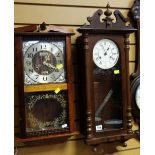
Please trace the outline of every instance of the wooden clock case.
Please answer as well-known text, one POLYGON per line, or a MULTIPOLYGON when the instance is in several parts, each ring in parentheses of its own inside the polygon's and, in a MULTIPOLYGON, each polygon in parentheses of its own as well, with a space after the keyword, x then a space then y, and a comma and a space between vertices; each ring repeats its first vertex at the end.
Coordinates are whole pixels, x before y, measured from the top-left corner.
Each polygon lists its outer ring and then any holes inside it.
MULTIPOLYGON (((125 141, 129 139, 134 137, 134 134, 132 130, 132 125, 131 120, 132 122, 131 107, 130 96, 129 61, 129 34, 137 30, 130 25, 126 26, 127 19, 123 17, 123 16, 119 10, 115 10, 114 13, 116 20, 115 22, 111 22, 114 20, 111 17, 112 12, 109 9, 109 3, 107 9, 104 13, 106 18, 102 19, 99 19, 103 13, 103 11, 100 9, 95 12, 92 17, 87 17, 89 25, 85 24, 78 29, 77 31, 83 34, 77 40, 77 46, 79 53, 79 58, 78 56, 79 64, 79 78, 80 84, 79 84, 81 104, 81 131, 86 137, 86 143, 92 146, 95 146, 94 150, 96 151, 96 147, 103 143, 105 145, 107 142, 110 146, 110 143, 118 142, 126 147, 125 141), (122 87, 121 88, 122 102, 123 116, 122 114, 123 120, 123 125, 120 129, 116 130, 107 131, 100 133, 95 133, 95 106, 94 95, 97 90, 94 87, 94 79, 100 78, 93 75, 93 66, 94 68, 93 62, 92 53, 95 43, 99 40, 105 38, 110 39, 114 41, 118 45, 120 52, 120 67, 121 73, 117 78, 115 75, 110 77, 106 77, 102 76, 101 80, 107 80, 111 81, 110 85, 114 85, 112 83, 113 79, 117 79, 118 78, 121 82, 122 87)), ((103 95, 105 90, 97 92, 98 96, 99 97, 103 95)), ((110 114, 110 109, 106 112, 105 117, 108 116, 108 111, 110 114)), ((107 89, 106 85, 104 89, 107 89)), ((115 111, 111 111, 112 113, 115 111)))
MULTIPOLYGON (((73 31, 71 31, 62 27, 60 27, 52 25, 48 25, 44 23, 40 24, 42 25, 34 25, 26 26, 18 28, 15 29, 15 55, 17 62, 16 61, 18 73, 17 78, 18 76, 18 85, 20 113, 20 124, 21 130, 20 135, 17 135, 16 141, 24 142, 28 142, 46 140, 59 138, 61 139, 66 138, 70 136, 78 134, 78 133, 75 128, 74 115, 74 89, 73 84, 74 78, 72 64, 71 43, 71 35, 74 35, 73 31), (65 41, 65 48, 66 56, 65 54, 66 68, 67 71, 66 76, 67 82, 66 82, 68 94, 67 98, 68 110, 68 118, 69 129, 65 131, 52 130, 47 131, 49 130, 39 132, 35 132, 31 135, 26 134, 26 126, 25 105, 24 106, 25 99, 25 94, 24 90, 25 90, 24 82, 23 63, 22 42, 23 38, 28 36, 34 38, 41 37, 45 37, 54 38, 57 40, 61 40, 61 39, 65 41)), ((44 93, 44 89, 48 89, 48 83, 44 86, 42 88, 44 93)), ((52 88, 55 87, 60 87, 59 84, 53 84, 52 88)), ((52 84, 51 82, 49 88, 49 89, 52 84)), ((49 109, 45 109, 48 111, 49 113, 49 109)))

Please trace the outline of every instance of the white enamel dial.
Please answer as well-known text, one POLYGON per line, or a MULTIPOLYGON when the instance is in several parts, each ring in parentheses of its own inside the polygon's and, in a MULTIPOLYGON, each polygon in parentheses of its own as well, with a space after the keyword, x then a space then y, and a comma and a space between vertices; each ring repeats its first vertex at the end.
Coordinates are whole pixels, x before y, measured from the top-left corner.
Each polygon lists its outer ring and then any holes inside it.
POLYGON ((116 44, 116 43, 109 39, 101 39, 103 40, 99 40, 95 45, 93 49, 93 60, 96 65, 100 68, 103 69, 109 69, 115 66, 119 58, 119 50, 116 44))
POLYGON ((137 107, 140 109, 140 85, 139 85, 136 90, 135 95, 135 99, 137 107))
POLYGON ((25 80, 25 84, 44 83, 56 82, 60 82, 65 78, 61 76, 64 76, 64 60, 62 50, 62 48, 59 48, 56 44, 48 42, 33 42, 31 45, 31 42, 27 42, 23 44, 24 59, 25 80), (60 79, 57 81, 55 80, 60 79))

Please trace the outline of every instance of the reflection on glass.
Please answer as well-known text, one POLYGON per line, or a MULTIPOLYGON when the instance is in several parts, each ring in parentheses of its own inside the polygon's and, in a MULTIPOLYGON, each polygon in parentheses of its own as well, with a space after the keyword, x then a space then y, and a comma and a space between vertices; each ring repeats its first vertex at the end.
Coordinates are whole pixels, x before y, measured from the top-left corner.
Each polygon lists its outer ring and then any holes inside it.
POLYGON ((102 80, 102 82, 94 82, 94 88, 95 106, 95 116, 96 132, 100 132, 114 130, 122 128, 123 122, 122 117, 123 119, 122 114, 123 114, 121 102, 122 98, 121 93, 121 85, 120 80, 112 80, 107 82, 106 80, 102 80))

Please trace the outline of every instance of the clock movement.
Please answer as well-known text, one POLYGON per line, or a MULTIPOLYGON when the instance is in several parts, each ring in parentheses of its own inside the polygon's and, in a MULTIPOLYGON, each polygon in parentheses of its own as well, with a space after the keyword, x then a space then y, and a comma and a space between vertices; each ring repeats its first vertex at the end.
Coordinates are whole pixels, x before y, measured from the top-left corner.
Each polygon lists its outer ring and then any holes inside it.
POLYGON ((103 11, 100 9, 95 12, 92 17, 87 17, 89 24, 85 24, 78 29, 78 33, 79 32, 83 34, 77 40, 77 46, 79 53, 79 72, 81 104, 81 120, 84 120, 81 126, 81 130, 86 136, 86 143, 93 146, 108 142, 108 143, 116 141, 123 143, 134 136, 134 134, 132 131, 132 121, 130 97, 130 90, 129 67, 129 34, 137 30, 127 23, 128 20, 123 16, 119 10, 115 10, 114 13, 116 20, 114 23, 111 16, 112 14, 108 3, 105 13, 104 11, 105 19, 99 19, 102 17, 103 11))
POLYGON ((20 115, 21 137, 23 138, 44 136, 57 137, 69 136, 74 135, 75 131, 74 120, 74 91, 73 82, 74 78, 73 74, 71 48, 71 35, 74 35, 73 31, 65 29, 61 27, 50 25, 44 23, 40 25, 33 25, 15 29, 15 54, 17 62, 18 75, 18 79, 19 87, 18 86, 20 109, 20 115))

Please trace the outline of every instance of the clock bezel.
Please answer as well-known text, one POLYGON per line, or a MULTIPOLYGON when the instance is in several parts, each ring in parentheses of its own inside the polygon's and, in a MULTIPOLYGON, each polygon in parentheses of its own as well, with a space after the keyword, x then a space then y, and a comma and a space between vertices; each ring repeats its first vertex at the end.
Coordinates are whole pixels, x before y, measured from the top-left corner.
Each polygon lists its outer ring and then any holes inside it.
MULTIPOLYGON (((48 40, 43 41, 39 39, 38 39, 36 43, 30 45, 26 51, 23 51, 24 67, 25 76, 29 76, 28 77, 32 83, 26 85, 36 84, 40 84, 53 83, 65 82, 66 80, 66 79, 63 80, 65 81, 61 81, 60 78, 61 74, 64 74, 64 76, 65 76, 65 72, 64 69, 65 71, 66 66, 66 62, 64 61, 67 61, 63 59, 65 58, 63 58, 62 62, 63 60, 62 64, 63 66, 60 70, 59 76, 53 80, 54 79, 50 80, 43 82, 43 79, 41 82, 41 79, 39 83, 38 80, 35 80, 29 75, 28 70, 26 67, 27 67, 25 61, 30 61, 28 58, 25 58, 26 54, 28 53, 31 48, 37 44, 40 44, 42 41, 43 45, 44 43, 47 44, 51 44, 52 46, 56 46, 52 44, 54 44, 54 42, 59 42, 59 38, 58 40, 55 40, 51 42, 47 41, 48 40), (25 60, 26 59, 28 60, 25 60)), ((33 69, 33 64, 32 64, 31 65, 29 68, 34 70, 34 73, 32 74, 38 75, 38 78, 36 79, 39 79, 39 77, 48 77, 46 78, 50 79, 50 77, 55 73, 53 72, 51 73, 46 75, 42 75, 36 72, 34 68, 33 69)), ((62 50, 64 50, 62 54, 61 50, 59 48, 60 53, 61 52, 61 56, 64 57, 66 56, 65 55, 65 49, 62 50)), ((43 50, 41 51, 33 52, 35 53, 31 61, 31 62, 32 63, 33 59, 36 53, 37 54, 39 52, 45 51, 47 50, 43 50)), ((65 40, 63 41, 62 39, 61 42, 63 42, 65 45, 65 40)), ((51 54, 53 53, 50 51, 46 51, 49 52, 51 54)), ((53 55, 56 57, 54 54, 53 55)), ((64 77, 65 79, 66 77, 64 77)), ((57 62, 57 59, 56 60, 57 62)))
POLYGON ((93 61, 96 65, 98 67, 101 69, 106 70, 113 68, 117 63, 119 59, 119 52, 120 54, 118 46, 113 40, 107 38, 103 38, 105 39, 98 40, 94 46, 93 51, 93 61), (117 50, 117 56, 115 61, 111 66, 106 68, 105 66, 104 68, 100 66, 95 62, 94 58, 95 48, 97 45, 98 44, 100 44, 98 43, 104 40, 105 41, 106 40, 113 43, 115 46, 117 50))

